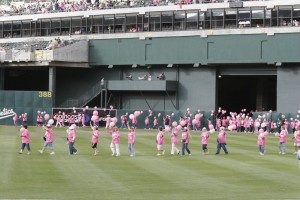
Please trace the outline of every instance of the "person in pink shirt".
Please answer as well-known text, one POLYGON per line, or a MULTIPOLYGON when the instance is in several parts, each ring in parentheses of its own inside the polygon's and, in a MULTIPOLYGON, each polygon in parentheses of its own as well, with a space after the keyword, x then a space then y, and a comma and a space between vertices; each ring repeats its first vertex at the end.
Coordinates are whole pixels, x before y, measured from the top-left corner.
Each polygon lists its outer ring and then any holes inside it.
POLYGON ((75 126, 74 124, 70 126, 67 131, 68 135, 67 136, 67 140, 68 142, 70 155, 71 155, 75 154, 75 156, 78 152, 76 148, 74 146, 76 137, 76 133, 75 126))
POLYGON ((86 127, 85 122, 85 114, 83 112, 81 115, 81 123, 83 128, 86 127))
POLYGON ((22 114, 22 117, 23 125, 26 125, 27 127, 27 113, 23 113, 25 114, 22 114))
POLYGON ((59 127, 57 126, 62 127, 61 120, 62 122, 61 117, 61 116, 59 113, 56 117, 56 126, 54 127, 59 127))
POLYGON ((55 155, 53 144, 54 138, 54 136, 52 128, 50 124, 45 125, 47 126, 43 126, 43 128, 45 131, 45 133, 44 138, 45 142, 42 149, 38 151, 42 154, 43 154, 44 150, 47 148, 49 148, 51 152, 50 155, 55 155))
POLYGON ((279 136, 278 150, 279 148, 279 154, 286 154, 286 150, 287 134, 286 127, 284 126, 281 127, 281 133, 280 131, 278 138, 279 136))
POLYGON ((158 127, 158 121, 156 117, 154 117, 153 124, 153 129, 157 129, 158 127))
POLYGON ((110 115, 107 115, 106 120, 106 125, 105 127, 106 129, 111 127, 110 126, 111 119, 110 115))
MULTIPOLYGON (((64 112, 63 111, 61 118, 61 123, 64 128, 65 125, 65 116, 66 116, 64 112)), ((60 111, 59 110, 59 112, 60 112, 60 111)))
POLYGON ((15 126, 18 126, 18 116, 16 112, 15 115, 13 117, 13 121, 15 126))
POLYGON ((171 155, 174 155, 175 152, 175 150, 178 155, 180 154, 180 150, 177 148, 178 140, 179 132, 177 128, 175 126, 172 130, 171 139, 172 148, 171 149, 171 155))
POLYGON ((113 130, 109 131, 109 133, 112 137, 111 143, 110 146, 112 154, 112 156, 120 156, 120 135, 119 131, 117 127, 114 127, 113 130))
POLYGON ((298 127, 296 126, 293 138, 294 142, 294 143, 295 152, 293 153, 297 154, 297 151, 300 150, 300 132, 298 127))
MULTIPOLYGON (((135 140, 136 135, 134 127, 130 127, 132 128, 129 128, 128 138, 128 148, 130 152, 130 156, 132 157, 135 156, 135 150, 134 146, 135 140)), ((129 125, 127 126, 129 127, 129 125)))
POLYGON ((209 141, 209 133, 205 127, 202 129, 201 138, 202 146, 203 154, 207 154, 209 153, 208 150, 207 146, 209 141))
POLYGON ((181 156, 184 156, 185 154, 185 150, 186 150, 190 157, 191 153, 191 152, 189 148, 188 149, 189 139, 189 132, 187 127, 184 127, 182 134, 182 139, 181 137, 182 145, 182 152, 181 156))
POLYGON ((157 150, 158 150, 157 156, 164 155, 165 151, 164 146, 165 142, 163 130, 163 127, 159 127, 158 131, 159 129, 159 131, 156 137, 157 150))
POLYGON ((42 126, 43 124, 43 118, 41 114, 40 115, 40 111, 38 111, 37 120, 36 118, 37 123, 36 126, 42 126))
POLYGON ((224 150, 225 154, 228 154, 228 151, 226 147, 226 134, 225 129, 224 127, 220 127, 220 131, 218 135, 217 142, 218 142, 217 146, 217 150, 216 154, 220 154, 221 147, 224 150))
POLYGON ((26 147, 28 152, 27 154, 31 154, 30 143, 30 134, 27 128, 28 128, 27 125, 22 125, 21 129, 20 130, 20 135, 22 144, 21 149, 19 153, 20 154, 22 154, 24 150, 25 146, 26 147))
POLYGON ((91 138, 92 146, 93 150, 94 148, 94 155, 96 156, 99 152, 97 148, 97 143, 98 145, 100 133, 98 129, 98 126, 92 126, 92 123, 90 123, 90 126, 93 132, 92 139, 91 138))
POLYGON ((150 121, 148 115, 145 119, 145 129, 150 129, 150 121))
POLYGON ((136 129, 138 124, 137 116, 136 118, 135 116, 132 120, 132 128, 133 126, 135 130, 136 129))
POLYGON ((264 155, 265 151, 266 137, 266 136, 263 129, 259 129, 258 134, 257 144, 258 146, 260 155, 264 155))

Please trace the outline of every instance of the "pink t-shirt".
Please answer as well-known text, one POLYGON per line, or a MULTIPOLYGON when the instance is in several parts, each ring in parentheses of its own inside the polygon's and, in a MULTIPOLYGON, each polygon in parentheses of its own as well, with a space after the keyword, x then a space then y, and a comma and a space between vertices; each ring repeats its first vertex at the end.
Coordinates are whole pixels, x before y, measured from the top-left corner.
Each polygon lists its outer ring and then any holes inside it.
POLYGON ((110 131, 109 133, 111 134, 112 138, 112 139, 111 143, 115 144, 119 144, 120 142, 120 135, 119 131, 110 131))
POLYGON ((284 130, 282 130, 279 135, 279 142, 282 143, 286 143, 287 141, 287 132, 284 130))
POLYGON ((257 144, 263 146, 265 146, 265 140, 266 138, 264 133, 260 133, 258 136, 257 144))
POLYGON ((73 129, 74 130, 70 129, 72 130, 68 130, 68 137, 67 137, 69 142, 75 142, 76 135, 76 131, 73 129))
POLYGON ((45 132, 46 142, 53 142, 54 140, 53 130, 50 128, 46 128, 46 134, 45 132))
POLYGON ((156 138, 157 144, 161 145, 165 143, 164 136, 163 132, 161 131, 159 131, 156 138))
POLYGON ((295 131, 294 134, 294 143, 300 143, 300 131, 298 130, 299 131, 295 131))
POLYGON ((135 131, 130 131, 128 134, 128 144, 134 144, 135 142, 135 138, 136 134, 135 131))
POLYGON ((208 144, 209 136, 209 135, 208 131, 204 131, 203 133, 202 131, 201 138, 202 144, 208 144))
POLYGON ((25 129, 21 132, 22 140, 21 138, 22 142, 22 143, 29 144, 30 142, 30 135, 28 130, 26 129, 25 129))
POLYGON ((100 134, 98 130, 93 130, 92 140, 91 141, 93 144, 98 143, 99 139, 99 136, 100 134))
POLYGON ((185 144, 189 143, 189 132, 188 131, 184 131, 183 133, 182 131, 182 143, 185 144))
POLYGON ((218 137, 219 143, 226 143, 226 135, 225 131, 220 131, 218 137))
POLYGON ((178 144, 178 134, 179 136, 178 131, 175 127, 175 130, 174 128, 171 136, 171 143, 174 144, 178 144))

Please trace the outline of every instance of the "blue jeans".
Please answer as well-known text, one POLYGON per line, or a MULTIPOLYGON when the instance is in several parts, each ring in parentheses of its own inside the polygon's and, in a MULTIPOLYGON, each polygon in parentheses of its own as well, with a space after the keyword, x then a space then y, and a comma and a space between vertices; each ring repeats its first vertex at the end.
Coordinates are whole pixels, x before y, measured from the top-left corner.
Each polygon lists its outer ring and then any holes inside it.
POLYGON ((21 150, 23 151, 26 146, 27 149, 29 153, 31 151, 30 146, 30 144, 28 143, 22 143, 21 150))
POLYGON ((77 152, 76 148, 74 146, 74 142, 69 142, 68 145, 69 143, 69 147, 70 155, 72 155, 77 152))
POLYGON ((134 144, 128 144, 128 148, 130 152, 130 155, 135 155, 135 151, 134 144))
POLYGON ((127 124, 123 123, 122 123, 120 128, 127 128, 127 124))
POLYGON ((185 155, 185 149, 189 155, 190 153, 191 155, 191 152, 188 147, 188 143, 183 143, 182 146, 182 155, 185 155))
POLYGON ((222 147, 223 151, 224 149, 225 154, 228 154, 228 151, 226 147, 225 143, 218 143, 217 146, 217 150, 216 154, 219 154, 222 147))
POLYGON ((261 145, 259 145, 259 149, 260 153, 263 153, 264 154, 265 147, 261 145))

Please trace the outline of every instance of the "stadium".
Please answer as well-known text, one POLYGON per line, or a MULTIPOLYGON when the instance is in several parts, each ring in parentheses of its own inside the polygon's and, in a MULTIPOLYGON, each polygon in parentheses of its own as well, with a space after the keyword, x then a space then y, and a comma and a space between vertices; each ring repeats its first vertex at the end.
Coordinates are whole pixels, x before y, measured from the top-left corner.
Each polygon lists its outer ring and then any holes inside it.
MULTIPOLYGON (((296 0, 280 0, 252 1, 232 0, 140 1, 92 1, 19 1, 0 4, 0 128, 2 135, 0 153, 4 164, 0 167, 3 177, 0 198, 9 199, 29 198, 34 199, 84 199, 88 198, 119 199, 256 199, 264 197, 268 199, 300 199, 296 186, 300 166, 293 154, 278 158, 277 138, 269 136, 269 148, 265 157, 257 157, 256 135, 232 134, 228 157, 203 157, 199 146, 200 136, 195 132, 191 144, 194 157, 151 157, 155 151, 154 136, 157 130, 145 130, 144 117, 172 116, 172 122, 187 114, 191 117, 201 113, 205 118, 201 127, 208 127, 208 119, 216 123, 217 112, 225 111, 250 113, 255 117, 260 116, 275 124, 285 118, 289 121, 299 117, 300 107, 298 90, 300 67, 300 2, 296 0), (26 113, 32 136, 32 146, 41 144, 41 127, 35 127, 37 115, 41 112, 48 113, 56 119, 57 114, 63 112, 74 116, 78 113, 86 113, 87 126, 94 110, 98 111, 102 127, 109 116, 119 118, 118 126, 122 124, 119 117, 139 112, 140 118, 138 125, 140 137, 137 141, 138 156, 132 159, 123 156, 118 160, 111 157, 109 149, 101 149, 99 159, 90 156, 90 147, 84 147, 90 140, 89 129, 82 129, 78 140, 79 154, 74 159, 58 153, 51 158, 33 153, 30 157, 15 155, 16 138, 12 139, 14 133, 19 133, 18 127, 14 127, 13 115, 26 113), (31 179, 31 183, 23 187, 23 181, 31 179)), ((56 152, 65 152, 65 129, 56 128, 56 152)), ((109 146, 110 136, 103 134, 100 145, 109 146)), ((213 150, 217 135, 211 135, 213 150)), ((127 130, 120 130, 125 140, 127 130)), ((120 149, 127 149, 127 144, 122 144, 120 149)), ((286 149, 294 148, 289 144, 286 149)), ((164 125, 161 119, 158 125, 164 125)))

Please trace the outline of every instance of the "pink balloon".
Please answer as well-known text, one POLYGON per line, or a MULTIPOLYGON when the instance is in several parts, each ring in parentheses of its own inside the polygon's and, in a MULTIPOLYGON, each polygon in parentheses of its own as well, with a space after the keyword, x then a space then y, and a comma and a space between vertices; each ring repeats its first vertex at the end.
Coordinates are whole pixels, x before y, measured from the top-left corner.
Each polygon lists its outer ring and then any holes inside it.
POLYGON ((170 130, 170 127, 166 127, 165 130, 166 132, 170 132, 171 128, 170 130))
POLYGON ((178 123, 175 121, 173 121, 172 124, 173 127, 177 127, 178 123))
POLYGON ((181 130, 182 128, 181 124, 180 126, 179 124, 176 128, 178 129, 176 130, 181 130))
POLYGON ((214 127, 211 123, 209 126, 210 131, 211 130, 215 128, 214 127))
POLYGON ((111 121, 113 122, 110 122, 109 126, 110 124, 110 127, 114 127, 115 126, 115 122, 111 121))
POLYGON ((110 119, 112 120, 111 121, 115 123, 119 122, 117 121, 119 120, 115 117, 110 119))
POLYGON ((196 114, 195 117, 196 120, 200 120, 201 117, 200 114, 196 114))
POLYGON ((161 113, 158 113, 158 117, 162 116, 161 115, 161 113))
POLYGON ((186 125, 186 121, 180 121, 180 125, 183 126, 185 126, 186 125))
POLYGON ((95 122, 96 121, 98 116, 94 115, 93 115, 91 119, 91 121, 95 122))
POLYGON ((140 111, 135 111, 134 114, 135 117, 138 117, 140 115, 140 111))
POLYGON ((134 119, 135 116, 132 114, 130 114, 129 117, 131 120, 134 119))
POLYGON ((93 115, 98 116, 98 111, 93 111, 93 115))
POLYGON ((97 106, 96 107, 95 105, 94 110, 97 110, 97 106))
POLYGON ((236 125, 232 125, 232 130, 236 130, 236 125))
POLYGON ((49 120, 50 119, 50 115, 49 114, 45 114, 44 118, 45 120, 49 120))

